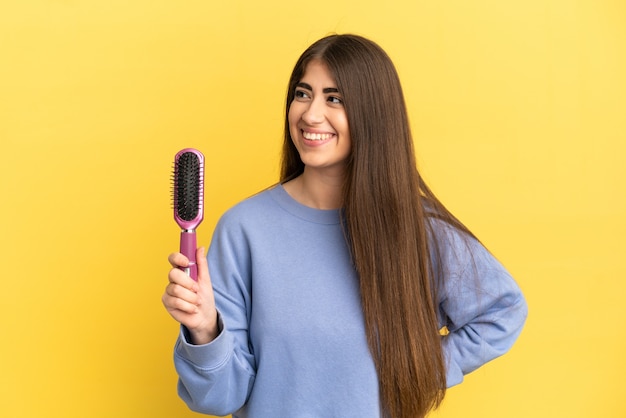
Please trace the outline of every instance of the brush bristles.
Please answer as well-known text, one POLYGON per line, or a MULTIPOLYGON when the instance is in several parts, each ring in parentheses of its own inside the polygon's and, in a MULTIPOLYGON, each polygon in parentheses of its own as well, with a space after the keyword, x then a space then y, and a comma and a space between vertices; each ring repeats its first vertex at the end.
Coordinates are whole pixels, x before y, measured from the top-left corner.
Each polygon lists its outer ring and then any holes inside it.
POLYGON ((193 221, 198 215, 200 206, 201 180, 201 170, 200 161, 197 155, 192 152, 186 152, 180 155, 175 165, 174 174, 174 209, 179 218, 185 221, 193 221))

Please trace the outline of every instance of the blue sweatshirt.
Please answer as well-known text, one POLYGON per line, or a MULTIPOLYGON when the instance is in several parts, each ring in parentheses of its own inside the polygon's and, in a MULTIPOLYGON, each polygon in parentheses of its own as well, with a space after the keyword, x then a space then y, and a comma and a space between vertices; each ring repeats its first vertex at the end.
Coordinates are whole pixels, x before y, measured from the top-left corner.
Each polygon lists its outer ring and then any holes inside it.
MULTIPOLYGON (((233 414, 233 418, 322 417, 379 418, 380 414, 377 373, 367 344, 357 276, 352 264, 337 210, 317 210, 300 204, 291 198, 281 186, 276 186, 242 202, 225 213, 216 227, 207 257, 222 331, 214 341, 205 345, 192 345, 183 326, 175 348, 174 362, 179 376, 178 393, 192 410, 215 415, 233 414)), ((461 383, 464 375, 508 351, 521 331, 527 312, 525 300, 516 283, 496 259, 478 241, 462 237, 461 233, 441 221, 431 220, 440 247, 442 263, 434 269, 447 277, 439 290, 438 303, 441 326, 447 326, 450 333, 441 339, 447 363, 447 386, 461 383)))

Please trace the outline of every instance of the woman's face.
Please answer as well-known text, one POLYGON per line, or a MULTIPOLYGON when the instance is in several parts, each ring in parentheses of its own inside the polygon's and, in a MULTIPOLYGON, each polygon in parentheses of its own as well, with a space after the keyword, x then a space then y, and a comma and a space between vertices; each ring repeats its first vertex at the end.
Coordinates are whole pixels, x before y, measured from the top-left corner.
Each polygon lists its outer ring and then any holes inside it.
POLYGON ((303 162, 307 169, 335 171, 342 175, 351 149, 351 143, 348 122, 341 95, 326 65, 318 60, 313 60, 307 65, 303 77, 297 84, 295 90, 295 96, 289 108, 288 119, 291 138, 303 162))

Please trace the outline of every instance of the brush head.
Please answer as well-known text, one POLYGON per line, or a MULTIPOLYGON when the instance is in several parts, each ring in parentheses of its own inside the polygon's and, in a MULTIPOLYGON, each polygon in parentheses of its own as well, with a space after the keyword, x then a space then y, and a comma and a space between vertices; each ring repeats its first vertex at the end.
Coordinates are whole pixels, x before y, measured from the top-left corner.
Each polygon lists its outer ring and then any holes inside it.
POLYGON ((176 222, 182 229, 191 230, 196 228, 203 221, 203 200, 204 178, 204 156, 200 151, 191 148, 187 148, 178 152, 175 157, 173 179, 173 198, 174 218, 176 222))

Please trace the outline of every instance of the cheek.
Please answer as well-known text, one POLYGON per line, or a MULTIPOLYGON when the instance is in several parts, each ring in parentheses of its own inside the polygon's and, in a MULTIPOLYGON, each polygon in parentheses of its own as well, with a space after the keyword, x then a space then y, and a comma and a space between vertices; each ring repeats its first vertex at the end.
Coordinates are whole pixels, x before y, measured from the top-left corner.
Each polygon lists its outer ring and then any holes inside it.
POLYGON ((289 109, 288 116, 289 132, 292 138, 292 141, 296 141, 300 134, 300 130, 299 125, 302 117, 303 111, 302 107, 300 103, 293 102, 289 109))
POLYGON ((349 125, 347 117, 344 112, 338 119, 338 123, 344 136, 348 138, 348 141, 350 138, 350 132, 349 125))
POLYGON ((298 119, 296 110, 292 102, 292 105, 290 105, 287 117, 290 132, 293 136, 294 129, 297 129, 296 126, 298 119))

